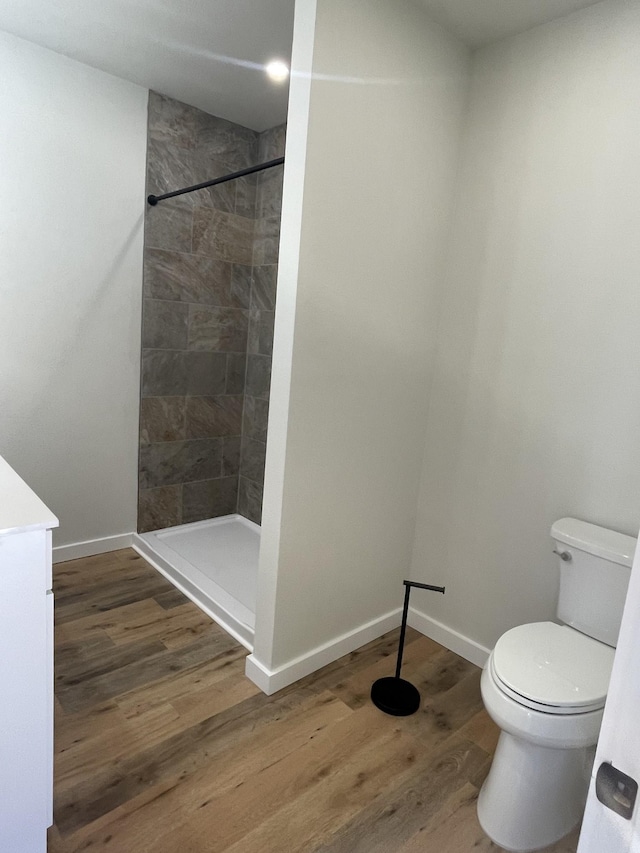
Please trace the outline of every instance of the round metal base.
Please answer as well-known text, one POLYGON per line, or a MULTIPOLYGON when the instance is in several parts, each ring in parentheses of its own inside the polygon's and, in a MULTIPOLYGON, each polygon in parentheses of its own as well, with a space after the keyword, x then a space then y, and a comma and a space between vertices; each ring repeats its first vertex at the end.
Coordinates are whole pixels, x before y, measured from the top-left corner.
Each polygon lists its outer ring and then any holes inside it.
POLYGON ((407 716, 416 712, 420 706, 420 695, 418 690, 409 682, 401 678, 391 677, 385 677, 374 682, 371 689, 371 700, 379 709, 388 714, 396 716, 407 716))

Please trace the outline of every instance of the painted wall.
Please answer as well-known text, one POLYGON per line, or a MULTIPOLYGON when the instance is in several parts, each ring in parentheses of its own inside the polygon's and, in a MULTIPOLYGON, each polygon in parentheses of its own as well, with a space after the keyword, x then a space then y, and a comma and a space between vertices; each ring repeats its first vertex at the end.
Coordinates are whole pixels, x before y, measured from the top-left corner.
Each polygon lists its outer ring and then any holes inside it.
POLYGON ((2 298, 0 316, 0 452, 61 520, 55 542, 60 545, 130 532, 135 529, 142 256, 147 92, 141 88, 0 32, 0 163, 0 256, 2 260, 2 298))
POLYGON ((302 0, 297 5, 291 97, 289 111, 271 399, 267 453, 260 580, 254 660, 270 670, 361 628, 398 609, 402 596, 401 576, 409 567, 425 424, 426 400, 434 348, 436 303, 454 176, 459 126, 466 91, 467 51, 432 23, 413 2, 379 1, 302 0))
POLYGON ((640 307, 640 160, 637 153, 640 134, 640 8, 636 2, 604 3, 482 50, 475 55, 471 99, 463 146, 455 215, 441 315, 436 372, 432 386, 412 573, 417 579, 445 583, 447 596, 411 599, 417 608, 467 638, 489 648, 509 626, 553 617, 559 576, 548 531, 555 518, 573 516, 636 536, 640 517, 640 339, 636 331, 640 307))

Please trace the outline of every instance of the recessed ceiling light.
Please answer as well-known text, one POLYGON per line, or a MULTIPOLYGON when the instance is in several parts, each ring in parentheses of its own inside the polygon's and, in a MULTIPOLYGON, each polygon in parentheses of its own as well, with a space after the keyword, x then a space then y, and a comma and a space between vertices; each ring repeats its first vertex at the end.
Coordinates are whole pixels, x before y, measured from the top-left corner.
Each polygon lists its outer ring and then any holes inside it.
POLYGON ((289 74, 289 68, 285 63, 279 60, 273 60, 267 64, 265 70, 270 79, 277 82, 282 82, 288 78, 289 74))

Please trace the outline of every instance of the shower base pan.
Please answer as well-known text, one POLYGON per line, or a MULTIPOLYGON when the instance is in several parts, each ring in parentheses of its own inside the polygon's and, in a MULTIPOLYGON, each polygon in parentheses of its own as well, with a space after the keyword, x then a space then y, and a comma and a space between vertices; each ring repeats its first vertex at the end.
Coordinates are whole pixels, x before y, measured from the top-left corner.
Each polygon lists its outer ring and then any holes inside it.
POLYGON ((135 535, 133 548, 215 621, 249 650, 253 651, 258 562, 260 542, 260 527, 240 515, 235 514, 135 535))

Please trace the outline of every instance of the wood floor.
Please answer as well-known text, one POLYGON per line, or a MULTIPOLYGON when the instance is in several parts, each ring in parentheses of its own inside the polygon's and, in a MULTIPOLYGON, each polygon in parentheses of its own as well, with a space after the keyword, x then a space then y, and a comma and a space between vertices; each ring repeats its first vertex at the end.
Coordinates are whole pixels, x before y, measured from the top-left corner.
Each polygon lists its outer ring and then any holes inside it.
MULTIPOLYGON (((56 709, 55 824, 49 835, 49 853, 100 851, 115 853, 386 853, 480 853, 500 850, 482 834, 475 813, 476 795, 489 767, 498 732, 482 708, 477 668, 414 631, 408 631, 403 674, 421 689, 421 711, 409 718, 389 718, 370 704, 368 691, 375 678, 393 673, 398 632, 392 632, 274 696, 266 698, 244 675, 245 651, 130 549, 57 565, 55 572, 56 618, 56 709)), ((576 853, 576 833, 548 851, 576 853)))

